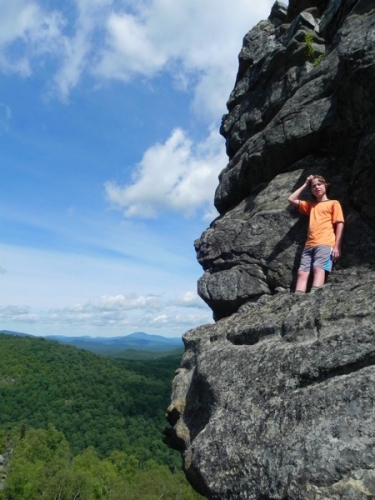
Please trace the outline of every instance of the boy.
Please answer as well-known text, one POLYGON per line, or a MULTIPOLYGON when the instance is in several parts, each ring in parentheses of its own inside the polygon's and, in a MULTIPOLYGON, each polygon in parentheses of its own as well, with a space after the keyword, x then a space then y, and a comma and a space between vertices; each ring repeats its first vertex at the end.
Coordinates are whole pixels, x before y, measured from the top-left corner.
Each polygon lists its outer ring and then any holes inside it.
POLYGON ((301 293, 305 293, 310 272, 313 271, 313 281, 311 291, 323 286, 325 279, 325 271, 331 272, 332 268, 332 260, 335 261, 341 256, 341 246, 344 224, 344 219, 342 209, 340 203, 336 200, 329 200, 327 196, 327 189, 329 185, 320 175, 309 175, 302 186, 289 196, 288 201, 299 210, 300 213, 309 216, 309 226, 307 240, 301 258, 301 262, 297 277, 296 292, 301 293), (300 195, 307 186, 310 186, 311 192, 317 202, 312 202, 304 201, 299 199, 300 195))

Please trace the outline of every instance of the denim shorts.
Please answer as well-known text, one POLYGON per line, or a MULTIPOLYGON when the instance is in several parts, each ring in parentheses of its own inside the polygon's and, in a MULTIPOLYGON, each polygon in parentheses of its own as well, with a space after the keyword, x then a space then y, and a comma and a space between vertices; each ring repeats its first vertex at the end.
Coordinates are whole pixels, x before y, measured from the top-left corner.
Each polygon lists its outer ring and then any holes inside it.
POLYGON ((318 245, 318 246, 306 248, 304 249, 301 257, 301 261, 300 265, 299 270, 304 271, 310 271, 314 267, 322 269, 328 272, 331 272, 333 263, 332 253, 333 251, 332 247, 325 245, 318 245))

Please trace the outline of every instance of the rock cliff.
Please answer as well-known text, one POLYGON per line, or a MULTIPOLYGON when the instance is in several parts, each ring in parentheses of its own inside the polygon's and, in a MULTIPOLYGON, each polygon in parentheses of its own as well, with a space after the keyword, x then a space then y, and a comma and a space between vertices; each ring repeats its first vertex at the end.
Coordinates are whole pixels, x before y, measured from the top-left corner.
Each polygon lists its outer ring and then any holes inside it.
POLYGON ((236 82, 227 104, 228 112, 223 118, 221 132, 225 138, 229 163, 221 173, 214 200, 220 215, 195 243, 198 259, 205 271, 198 284, 199 294, 213 310, 216 323, 191 330, 184 335, 185 353, 173 383, 172 403, 167 412, 171 428, 166 431, 166 442, 183 452, 185 473, 194 487, 209 499, 294 500, 355 500, 375 498, 375 197, 372 192, 375 184, 375 0, 290 0, 288 6, 276 0, 268 19, 259 23, 244 37, 236 82), (340 199, 346 218, 343 255, 323 289, 300 296, 293 293, 294 282, 308 222, 287 204, 287 197, 311 174, 321 174, 331 182, 330 198, 340 199))

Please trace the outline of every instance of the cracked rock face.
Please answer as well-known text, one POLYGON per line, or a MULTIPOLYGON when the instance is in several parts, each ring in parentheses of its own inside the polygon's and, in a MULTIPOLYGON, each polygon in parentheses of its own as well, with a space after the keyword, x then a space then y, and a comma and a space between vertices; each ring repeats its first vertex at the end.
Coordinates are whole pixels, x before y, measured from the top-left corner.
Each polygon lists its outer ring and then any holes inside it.
POLYGON ((198 491, 213 499, 366 499, 375 494, 375 427, 374 422, 375 376, 375 337, 374 333, 375 307, 374 300, 375 280, 362 279, 355 284, 328 285, 315 293, 301 296, 285 292, 242 307, 241 311, 212 325, 200 327, 185 334, 187 349, 179 372, 174 382, 176 394, 185 386, 184 394, 179 396, 186 406, 181 410, 179 427, 185 448, 184 457, 187 476, 198 491))
POLYGON ((216 323, 191 330, 184 335, 185 353, 173 383, 172 402, 167 412, 171 428, 166 431, 166 442, 182 451, 187 478, 197 490, 212 500, 357 500, 375 498, 375 226, 375 11, 375 0, 291 0, 288 6, 277 0, 267 21, 262 21, 244 37, 236 83, 228 102, 228 114, 223 117, 221 132, 225 136, 229 163, 220 176, 214 200, 220 215, 194 244, 204 272, 198 283, 199 294, 212 309, 216 323), (346 218, 343 255, 327 283, 315 293, 298 296, 292 293, 301 251, 306 237, 307 220, 286 205, 287 196, 311 174, 321 174, 331 182, 330 198, 341 200, 346 218))

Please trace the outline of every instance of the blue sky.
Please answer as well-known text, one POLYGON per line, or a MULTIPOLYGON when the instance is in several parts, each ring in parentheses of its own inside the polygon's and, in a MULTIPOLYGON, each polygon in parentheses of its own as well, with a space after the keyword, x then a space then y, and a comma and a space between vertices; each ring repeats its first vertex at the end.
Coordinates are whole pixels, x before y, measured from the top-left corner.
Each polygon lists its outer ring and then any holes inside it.
POLYGON ((245 33, 260 20, 268 17, 273 2, 266 0, 204 0, 0 0, 0 172, 0 328, 38 335, 58 334, 67 335, 118 336, 138 331, 169 336, 179 336, 192 327, 212 321, 211 311, 196 294, 196 282, 203 272, 196 260, 193 244, 217 214, 212 203, 218 175, 227 162, 224 143, 217 130, 237 73, 237 58, 245 33))

